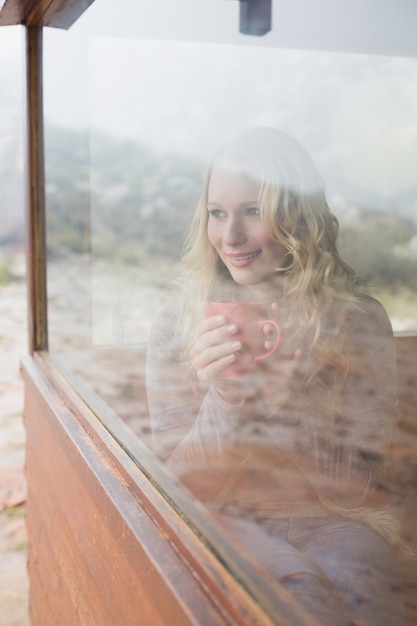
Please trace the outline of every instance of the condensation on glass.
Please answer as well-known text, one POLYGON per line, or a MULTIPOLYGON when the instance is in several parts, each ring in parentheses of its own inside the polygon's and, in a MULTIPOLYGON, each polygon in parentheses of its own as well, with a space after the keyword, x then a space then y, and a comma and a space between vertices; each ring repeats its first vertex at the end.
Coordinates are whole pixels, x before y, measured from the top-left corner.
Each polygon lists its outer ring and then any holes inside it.
MULTIPOLYGON (((129 0, 119 3, 97 0, 68 32, 45 30, 44 61, 49 344, 51 356, 64 365, 73 381, 96 392, 132 431, 164 459, 163 423, 153 444, 145 376, 148 341, 154 319, 162 309, 168 311, 180 294, 180 261, 184 243, 202 188, 206 166, 216 148, 247 128, 274 127, 297 138, 312 157, 324 182, 327 202, 341 224, 341 253, 384 305, 396 333, 416 331, 417 290, 417 126, 417 59, 387 47, 383 39, 367 42, 365 37, 353 51, 346 32, 346 41, 324 28, 315 34, 300 27, 290 9, 273 4, 272 32, 260 38, 239 34, 239 2, 153 2, 151 6, 129 0)), ((223 496, 204 467, 180 473, 190 490, 203 500, 213 498, 225 529, 245 543, 255 542, 267 579, 275 569, 266 562, 281 541, 280 558, 291 574, 296 556, 282 538, 292 533, 300 543, 307 529, 288 513, 291 490, 304 489, 271 442, 253 454, 252 442, 261 439, 265 421, 259 423, 239 449, 231 443, 229 463, 218 476, 223 496), (285 475, 287 507, 275 523, 262 507, 271 485, 255 482, 241 485, 237 471, 251 456, 255 474, 270 469, 275 492, 285 475), (252 526, 236 520, 235 501, 225 505, 224 497, 243 489, 253 519, 264 518, 266 531, 255 535, 252 526)), ((314 511, 308 526, 313 550, 325 550, 331 532, 337 537, 337 525, 321 536, 322 514, 314 511)), ((375 540, 359 522, 341 530, 368 547, 375 540)), ((333 594, 318 585, 318 605, 338 605, 333 594)), ((187 423, 188 402, 177 398, 187 423)), ((308 449, 314 437, 306 432, 302 443, 308 449)), ((275 436, 291 437, 289 424, 275 436)), ((342 516, 335 504, 329 523, 342 516)), ((368 450, 367 462, 372 462, 376 450, 368 450)), ((331 484, 322 488, 331 501, 331 484)), ((377 565, 382 571, 389 566, 382 562, 377 565)), ((173 325, 168 312, 167 329, 173 325)), ((342 419, 337 428, 347 429, 342 419)))

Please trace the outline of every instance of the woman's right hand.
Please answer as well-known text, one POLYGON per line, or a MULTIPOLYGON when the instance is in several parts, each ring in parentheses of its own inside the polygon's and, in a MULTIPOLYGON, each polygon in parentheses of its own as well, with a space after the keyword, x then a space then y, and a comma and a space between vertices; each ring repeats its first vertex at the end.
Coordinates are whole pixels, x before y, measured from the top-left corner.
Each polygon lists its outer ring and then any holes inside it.
POLYGON ((198 325, 195 338, 195 343, 191 351, 192 365, 196 372, 198 378, 202 383, 214 385, 220 395, 228 402, 237 403, 242 399, 236 382, 220 378, 222 372, 234 362, 236 352, 241 349, 241 342, 233 338, 237 331, 237 327, 233 324, 227 324, 223 315, 204 318, 198 325))

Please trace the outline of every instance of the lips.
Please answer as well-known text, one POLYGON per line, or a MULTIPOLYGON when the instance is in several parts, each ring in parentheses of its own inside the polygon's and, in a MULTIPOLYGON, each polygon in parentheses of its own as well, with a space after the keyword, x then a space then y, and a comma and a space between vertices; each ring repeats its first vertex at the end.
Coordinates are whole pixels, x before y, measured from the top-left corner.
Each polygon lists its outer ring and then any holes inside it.
POLYGON ((261 254, 261 250, 259 249, 252 252, 244 253, 240 253, 225 254, 230 264, 235 267, 243 267, 251 263, 261 254))

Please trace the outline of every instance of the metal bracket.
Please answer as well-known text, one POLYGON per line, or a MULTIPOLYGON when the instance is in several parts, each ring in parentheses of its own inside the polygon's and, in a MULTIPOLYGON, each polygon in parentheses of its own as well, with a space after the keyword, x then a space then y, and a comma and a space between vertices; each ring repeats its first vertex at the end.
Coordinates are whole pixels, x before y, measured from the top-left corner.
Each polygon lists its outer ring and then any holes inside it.
POLYGON ((255 36, 260 36, 264 35, 270 31, 272 27, 272 0, 239 0, 240 6, 240 16, 239 31, 243 34, 255 36))

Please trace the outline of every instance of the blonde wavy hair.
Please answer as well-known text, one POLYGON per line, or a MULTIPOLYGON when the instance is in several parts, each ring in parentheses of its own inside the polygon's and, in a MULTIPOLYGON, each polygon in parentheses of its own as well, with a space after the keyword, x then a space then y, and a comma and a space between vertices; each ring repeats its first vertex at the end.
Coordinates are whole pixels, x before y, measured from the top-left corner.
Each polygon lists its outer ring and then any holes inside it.
MULTIPOLYGON (((318 418, 318 429, 324 422, 328 425, 340 409, 343 380, 356 366, 347 346, 351 340, 352 325, 346 323, 348 317, 357 315, 367 289, 356 279, 354 270, 340 257, 337 243, 339 231, 338 221, 329 208, 322 179, 310 156, 294 138, 278 130, 264 128, 247 130, 215 153, 206 171, 202 192, 191 226, 183 254, 182 301, 177 330, 183 350, 184 365, 192 379, 190 351, 194 344, 196 326, 203 313, 202 303, 208 300, 239 298, 239 286, 235 282, 208 239, 207 228, 209 215, 207 207, 210 178, 214 167, 227 163, 260 180, 258 204, 262 221, 268 236, 286 249, 286 264, 276 270, 270 281, 271 289, 270 302, 278 302, 285 336, 289 337, 309 353, 307 374, 304 378, 303 393, 297 395, 294 414, 306 414, 318 418)), ((361 505, 354 509, 347 509, 332 502, 322 493, 317 494, 328 513, 365 521, 393 544, 398 543, 404 551, 409 551, 400 538, 398 519, 395 513, 361 505)), ((309 422, 313 432, 316 422, 312 418, 309 422)))
POLYGON ((330 362, 340 368, 344 367, 340 332, 345 318, 346 304, 354 305, 361 290, 352 268, 340 258, 337 246, 339 227, 337 219, 331 212, 326 201, 323 182, 309 154, 292 136, 275 129, 262 128, 248 130, 229 143, 221 147, 214 155, 207 169, 200 198, 185 246, 182 279, 183 298, 178 327, 186 363, 194 340, 196 325, 201 314, 201 303, 209 299, 214 299, 220 287, 228 287, 236 292, 238 288, 207 237, 208 212, 207 206, 210 177, 215 166, 226 161, 255 173, 260 182, 259 207, 264 227, 271 238, 288 250, 286 267, 276 269, 276 276, 282 279, 280 293, 274 293, 274 281, 271 280, 271 303, 279 297, 282 316, 286 317, 286 332, 303 341, 305 348, 314 348, 319 363, 330 362))

